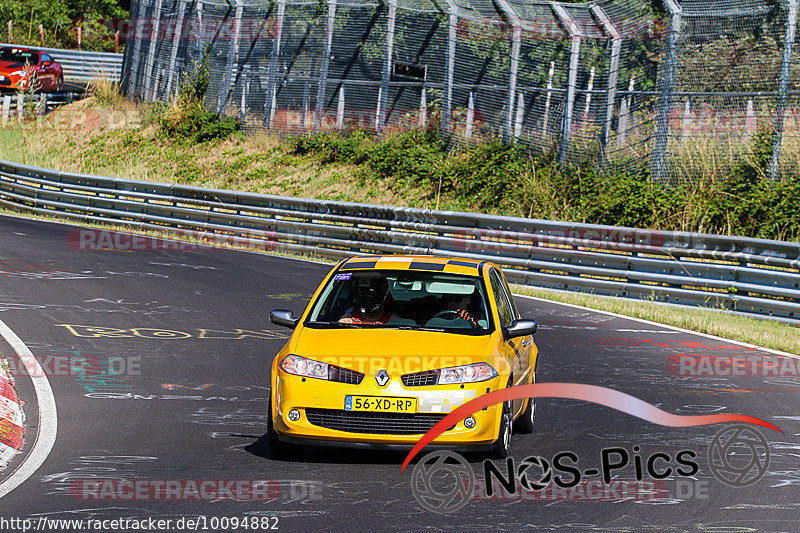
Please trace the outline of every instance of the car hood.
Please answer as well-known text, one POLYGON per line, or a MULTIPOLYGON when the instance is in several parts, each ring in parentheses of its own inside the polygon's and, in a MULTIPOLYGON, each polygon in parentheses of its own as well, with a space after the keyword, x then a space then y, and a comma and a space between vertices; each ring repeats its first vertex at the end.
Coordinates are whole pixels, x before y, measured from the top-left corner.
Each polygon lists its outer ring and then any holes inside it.
POLYGON ((17 71, 25 69, 25 65, 21 63, 17 62, 0 61, 0 74, 7 76, 11 73, 17 71))
POLYGON ((395 361, 408 372, 440 368, 487 360, 492 351, 490 347, 493 339, 492 335, 477 336, 448 333, 389 329, 319 329, 303 328, 293 340, 289 348, 294 354, 369 373, 395 361))

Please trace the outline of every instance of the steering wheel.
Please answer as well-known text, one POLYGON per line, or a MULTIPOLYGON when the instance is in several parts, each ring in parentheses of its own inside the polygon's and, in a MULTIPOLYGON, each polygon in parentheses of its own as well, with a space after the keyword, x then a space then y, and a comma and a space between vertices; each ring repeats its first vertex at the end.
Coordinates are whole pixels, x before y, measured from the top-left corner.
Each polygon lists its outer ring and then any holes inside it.
POLYGON ((461 311, 451 310, 443 310, 438 313, 431 318, 431 320, 438 318, 446 320, 462 320, 470 324, 473 329, 478 327, 477 324, 468 318, 461 316, 461 311))
POLYGON ((444 310, 439 312, 430 319, 431 320, 438 318, 441 318, 447 320, 452 320, 457 319, 461 317, 459 312, 454 310, 444 310))

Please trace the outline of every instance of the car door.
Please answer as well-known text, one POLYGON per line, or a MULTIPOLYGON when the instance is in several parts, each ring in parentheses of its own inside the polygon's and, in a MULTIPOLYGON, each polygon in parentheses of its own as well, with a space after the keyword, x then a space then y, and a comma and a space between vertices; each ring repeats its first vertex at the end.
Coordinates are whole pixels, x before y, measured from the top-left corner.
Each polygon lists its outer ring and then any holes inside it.
MULTIPOLYGON (((492 268, 489 273, 489 279, 495 303, 499 316, 501 328, 509 326, 516 319, 515 312, 506 290, 503 276, 496 268, 492 268)), ((520 384, 520 363, 521 353, 519 345, 521 339, 511 339, 507 341, 501 339, 502 345, 499 349, 511 366, 513 371, 513 380, 512 385, 520 384)), ((514 400, 513 405, 513 413, 516 415, 522 405, 522 400, 514 400)))
POLYGON ((38 73, 40 83, 43 90, 51 90, 55 88, 55 66, 52 58, 46 54, 42 54, 40 58, 40 63, 38 73))

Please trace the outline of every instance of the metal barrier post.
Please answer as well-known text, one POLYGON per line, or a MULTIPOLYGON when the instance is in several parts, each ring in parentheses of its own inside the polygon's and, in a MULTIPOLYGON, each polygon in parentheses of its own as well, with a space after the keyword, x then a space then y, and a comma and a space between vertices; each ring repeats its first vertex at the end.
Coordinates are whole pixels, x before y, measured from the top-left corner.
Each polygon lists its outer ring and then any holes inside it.
POLYGON ((128 91, 126 86, 124 89, 129 96, 144 97, 144 92, 140 90, 143 82, 141 78, 140 67, 142 51, 142 43, 144 36, 141 29, 141 24, 144 19, 146 0, 138 0, 137 18, 134 22, 133 49, 131 59, 131 72, 129 76, 123 76, 127 83, 133 83, 133 91, 128 91))
POLYGON ((552 8, 558 17, 567 28, 570 34, 571 42, 570 62, 568 78, 568 85, 566 107, 563 119, 563 124, 562 135, 559 153, 559 162, 563 164, 567 162, 574 114, 575 100, 577 85, 578 65, 580 56, 581 42, 583 35, 581 29, 574 21, 563 6, 559 4, 551 3, 552 8))
POLYGON ((514 119, 514 108, 516 101, 516 92, 518 76, 520 51, 521 47, 522 27, 521 18, 506 0, 497 0, 497 4, 503 11, 508 18, 512 26, 512 46, 511 51, 507 94, 506 109, 502 137, 504 142, 508 143, 515 139, 518 135, 513 123, 514 119))
POLYGON ((243 0, 236 0, 236 5, 234 23, 234 29, 232 41, 229 45, 221 92, 218 95, 218 107, 217 112, 220 116, 225 114, 233 88, 234 78, 233 72, 235 67, 239 65, 239 43, 241 31, 241 25, 244 7, 243 0))
POLYGON ((454 0, 446 0, 449 8, 448 43, 447 49, 444 81, 443 98, 440 122, 440 130, 442 134, 447 134, 450 130, 450 121, 452 110, 452 104, 453 80, 455 67, 456 35, 458 16, 458 8, 454 0))
POLYGON ((792 64, 793 46, 795 41, 798 15, 798 0, 788 0, 788 16, 785 41, 781 66, 778 93, 778 107, 776 111, 774 130, 774 141, 770 165, 768 171, 768 177, 773 180, 779 179, 780 163, 787 99, 787 95, 790 77, 790 72, 792 64))
POLYGON ((286 3, 286 0, 278 0, 278 8, 276 25, 272 51, 270 59, 268 75, 268 84, 266 93, 263 123, 265 127, 272 128, 274 124, 275 111, 277 100, 277 78, 278 62, 281 51, 281 44, 286 3))
POLYGON ((161 18, 162 0, 156 0, 156 6, 153 11, 152 16, 155 21, 151 35, 150 43, 146 65, 144 84, 143 100, 147 100, 149 97, 154 98, 156 86, 153 79, 151 85, 151 80, 155 63, 156 44, 159 37, 160 26, 161 18))
POLYGON ((606 114, 601 137, 601 146, 600 157, 602 162, 605 159, 607 147, 610 138, 616 95, 622 44, 622 36, 599 5, 594 5, 591 9, 596 18, 600 21, 606 33, 610 36, 612 43, 612 48, 609 69, 608 85, 606 101, 606 114))
POLYGON ((183 32, 183 27, 186 4, 187 0, 180 0, 178 11, 178 16, 170 56, 168 78, 166 92, 168 96, 171 92, 173 80, 175 72, 175 68, 180 42, 183 32))
POLYGON ((328 13, 326 25, 326 35, 321 62, 318 89, 316 101, 314 124, 314 132, 319 132, 321 125, 322 117, 324 110, 330 59, 331 53, 335 18, 337 5, 335 0, 328 0, 328 13))
POLYGON ((382 72, 380 95, 378 103, 378 120, 376 126, 377 133, 381 133, 386 123, 388 115, 389 87, 390 82, 394 48, 397 7, 397 0, 388 0, 388 13, 386 43, 382 72))
POLYGON ((682 7, 674 0, 663 0, 669 11, 671 19, 669 28, 666 54, 663 73, 662 88, 657 118, 656 141, 652 157, 652 178, 659 182, 665 182, 669 177, 666 165, 666 154, 669 138, 669 115, 672 109, 674 88, 676 76, 678 48, 681 33, 682 7))

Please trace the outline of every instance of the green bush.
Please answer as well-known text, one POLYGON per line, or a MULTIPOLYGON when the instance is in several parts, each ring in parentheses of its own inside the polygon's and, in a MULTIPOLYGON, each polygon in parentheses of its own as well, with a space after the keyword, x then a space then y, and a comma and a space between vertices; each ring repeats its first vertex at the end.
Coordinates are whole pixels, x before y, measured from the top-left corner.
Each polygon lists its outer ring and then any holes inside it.
POLYGON ((626 171, 611 169, 603 171, 594 166, 560 166, 550 156, 533 156, 523 148, 492 141, 469 145, 453 150, 434 132, 417 130, 376 138, 372 132, 322 133, 292 140, 291 151, 295 156, 314 156, 321 164, 346 163, 358 164, 365 183, 375 179, 401 194, 413 189, 416 195, 445 208, 508 215, 665 230, 694 231, 796 241, 800 235, 800 177, 790 177, 778 182, 767 179, 766 172, 771 156, 773 132, 765 129, 753 137, 753 158, 733 169, 723 181, 706 180, 680 185, 658 183, 651 180, 646 162, 625 164, 626 171))
POLYGON ((224 117, 206 110, 204 104, 205 95, 208 88, 210 75, 208 66, 211 47, 206 47, 202 59, 196 63, 192 73, 182 82, 177 99, 169 105, 157 110, 156 120, 161 132, 165 137, 175 140, 190 143, 198 143, 224 139, 240 129, 240 124, 237 119, 230 117, 224 117))

